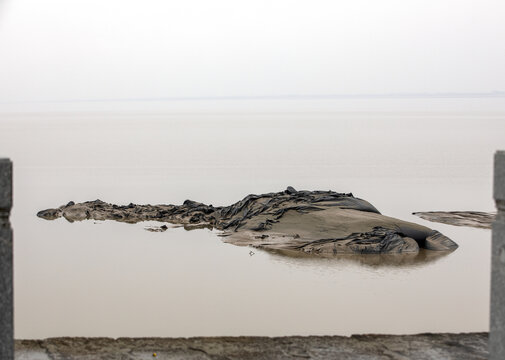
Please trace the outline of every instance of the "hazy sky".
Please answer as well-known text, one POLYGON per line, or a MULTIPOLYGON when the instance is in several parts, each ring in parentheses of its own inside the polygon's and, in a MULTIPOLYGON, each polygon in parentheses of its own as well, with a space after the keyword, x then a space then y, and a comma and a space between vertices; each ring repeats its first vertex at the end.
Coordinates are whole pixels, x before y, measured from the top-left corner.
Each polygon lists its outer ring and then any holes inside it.
POLYGON ((0 102, 87 99, 166 97, 277 95, 290 94, 346 94, 444 92, 486 92, 505 89, 505 3, 501 0, 357 0, 349 1, 243 0, 188 0, 180 1, 158 0, 44 0, 0 0, 0 102))

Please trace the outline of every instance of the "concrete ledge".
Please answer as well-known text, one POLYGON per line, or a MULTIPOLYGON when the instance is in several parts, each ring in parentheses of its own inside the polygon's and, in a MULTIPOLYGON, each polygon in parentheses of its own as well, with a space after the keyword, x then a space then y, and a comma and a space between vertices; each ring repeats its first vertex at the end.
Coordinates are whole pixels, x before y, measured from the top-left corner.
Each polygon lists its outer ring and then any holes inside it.
POLYGON ((12 240, 12 231, 9 220, 10 211, 12 206, 12 164, 10 160, 6 159, 0 159, 0 359, 5 360, 9 360, 13 359, 13 285, 12 240))
POLYGON ((8 159, 4 159, 0 158, 0 213, 9 213, 12 206, 12 162, 8 159))
POLYGON ((173 338, 55 338, 44 340, 16 340, 16 348, 15 359, 20 360, 81 359, 120 359, 124 360, 135 359, 238 359, 242 360, 263 359, 405 359, 456 359, 460 360, 473 359, 487 359, 488 354, 487 349, 488 333, 467 333, 461 334, 378 335, 356 335, 349 337, 334 336, 284 337, 219 337, 173 338))
MULTIPOLYGON (((495 155, 494 168, 494 199, 501 204, 505 205, 505 151, 497 151, 495 155)), ((503 211, 505 211, 505 207, 499 208, 503 211)))
POLYGON ((492 241, 492 249, 491 290, 490 338, 489 344, 490 360, 501 360, 505 359, 505 151, 499 151, 495 154, 494 173, 494 196, 498 212, 492 227, 493 228, 492 241))

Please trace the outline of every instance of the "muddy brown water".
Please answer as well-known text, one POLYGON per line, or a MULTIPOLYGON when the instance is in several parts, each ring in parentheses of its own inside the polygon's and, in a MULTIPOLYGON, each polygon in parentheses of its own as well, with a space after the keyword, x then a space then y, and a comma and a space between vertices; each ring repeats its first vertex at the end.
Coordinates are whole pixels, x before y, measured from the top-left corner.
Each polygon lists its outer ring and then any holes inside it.
POLYGON ((429 223, 410 214, 415 211, 446 210, 492 211, 491 185, 493 150, 504 147, 505 111, 445 111, 271 113, 180 113, 160 112, 133 113, 115 112, 5 113, 0 115, 0 156, 11 156, 15 165, 15 206, 12 216, 15 238, 15 338, 42 338, 58 336, 119 336, 318 335, 347 335, 359 333, 407 334, 425 332, 471 332, 488 330, 490 231, 429 223), (350 192, 373 203, 382 213, 437 229, 460 244, 456 251, 440 258, 422 255, 412 259, 354 256, 331 258, 295 257, 225 244, 214 230, 171 227, 165 232, 149 232, 144 229, 152 223, 139 223, 45 221, 34 216, 38 210, 74 201, 101 199, 113 203, 182 203, 186 198, 216 205, 229 205, 248 194, 281 191, 290 185, 298 189, 317 189, 350 192))

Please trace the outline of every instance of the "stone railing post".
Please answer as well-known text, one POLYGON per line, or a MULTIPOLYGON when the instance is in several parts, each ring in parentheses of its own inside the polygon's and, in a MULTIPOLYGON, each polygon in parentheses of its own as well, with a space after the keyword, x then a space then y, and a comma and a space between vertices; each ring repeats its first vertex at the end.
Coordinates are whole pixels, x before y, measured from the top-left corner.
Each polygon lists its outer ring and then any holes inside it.
POLYGON ((500 360, 505 359, 505 151, 499 151, 495 154, 494 177, 494 197, 498 211, 496 219, 493 224, 492 235, 491 292, 490 336, 489 339, 490 360, 500 360))
POLYGON ((10 360, 14 358, 13 321, 13 265, 12 230, 10 224, 9 217, 12 204, 12 164, 10 160, 6 159, 0 159, 0 359, 5 360, 10 360))

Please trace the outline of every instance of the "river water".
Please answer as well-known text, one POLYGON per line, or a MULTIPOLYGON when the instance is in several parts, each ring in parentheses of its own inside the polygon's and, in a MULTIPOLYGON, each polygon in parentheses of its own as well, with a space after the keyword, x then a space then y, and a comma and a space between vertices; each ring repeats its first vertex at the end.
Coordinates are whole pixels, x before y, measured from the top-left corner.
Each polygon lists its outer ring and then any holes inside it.
POLYGON ((167 107, 156 103, 115 104, 113 108, 68 108, 51 106, 31 111, 3 111, 0 115, 0 156, 8 156, 14 161, 15 191, 12 219, 15 237, 15 338, 43 338, 57 336, 123 336, 316 335, 370 333, 404 334, 408 333, 487 331, 489 323, 490 231, 431 223, 410 215, 415 211, 446 210, 493 211, 492 190, 492 159, 495 149, 505 148, 505 99, 335 100, 298 102, 261 100, 228 104, 182 102, 167 107), (223 243, 217 232, 172 227, 164 233, 147 232, 148 223, 132 224, 86 221, 72 224, 63 219, 49 222, 35 217, 37 211, 67 203, 98 199, 118 204, 139 203, 182 203, 186 198, 215 205, 228 205, 251 193, 281 191, 289 185, 299 189, 350 192, 371 202, 384 214, 429 226, 452 238, 461 246, 452 254, 410 262, 396 262, 366 255, 321 259, 310 257, 293 258, 223 243))

